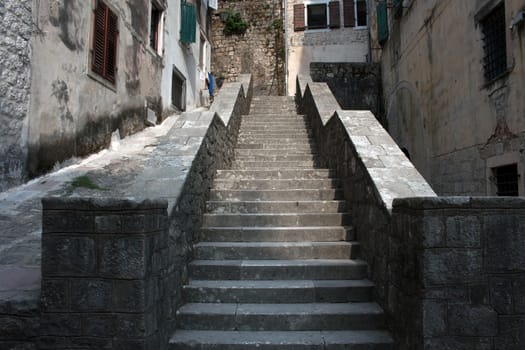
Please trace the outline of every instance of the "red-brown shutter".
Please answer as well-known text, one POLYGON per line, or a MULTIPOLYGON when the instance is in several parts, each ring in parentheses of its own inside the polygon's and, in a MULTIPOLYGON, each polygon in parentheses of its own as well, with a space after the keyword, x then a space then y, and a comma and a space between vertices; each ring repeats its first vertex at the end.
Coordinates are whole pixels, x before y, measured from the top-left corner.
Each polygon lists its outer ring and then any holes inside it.
POLYGON ((103 75, 104 71, 105 44, 105 29, 106 5, 98 1, 97 2, 97 6, 94 12, 94 35, 93 40, 92 63, 92 70, 98 74, 103 75))
POLYGON ((117 45, 118 39, 118 17, 112 11, 108 11, 107 24, 107 39, 106 60, 105 75, 111 82, 115 82, 116 72, 117 45))
POLYGON ((343 0, 343 7, 344 23, 344 27, 355 27, 355 11, 354 0, 343 0))
POLYGON ((304 31, 305 29, 305 13, 304 8, 305 8, 304 4, 297 4, 295 5, 294 6, 294 31, 304 31))
POLYGON ((329 4, 330 28, 339 28, 340 26, 340 3, 338 0, 336 1, 331 1, 329 4))

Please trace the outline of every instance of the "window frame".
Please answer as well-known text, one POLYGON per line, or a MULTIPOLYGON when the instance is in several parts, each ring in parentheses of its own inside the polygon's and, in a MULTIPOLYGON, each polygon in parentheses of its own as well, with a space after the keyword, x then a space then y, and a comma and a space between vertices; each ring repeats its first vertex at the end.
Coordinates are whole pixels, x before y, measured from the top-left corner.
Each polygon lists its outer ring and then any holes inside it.
POLYGON ((477 14, 476 19, 480 28, 482 48, 481 46, 483 56, 481 60, 483 80, 485 84, 491 84, 507 74, 509 70, 509 57, 507 41, 506 9, 505 1, 501 1, 492 3, 492 6, 484 8, 477 14), (503 25, 500 29, 504 31, 497 33, 505 39, 500 42, 503 44, 500 48, 502 51, 496 50, 499 48, 492 45, 488 45, 493 42, 488 42, 485 28, 491 28, 486 23, 490 18, 491 16, 496 14, 496 11, 503 11, 503 25), (494 61, 487 62, 492 57, 496 56, 503 56, 502 65, 498 66, 495 73, 492 72, 492 69, 488 68, 494 61))
POLYGON ((369 20, 368 0, 354 0, 354 12, 355 24, 354 29, 367 29, 369 20), (365 3, 366 15, 366 23, 362 26, 359 22, 358 10, 357 6, 358 2, 363 2, 365 3))
POLYGON ((149 33, 148 38, 149 44, 149 48, 153 51, 160 56, 163 56, 164 42, 163 44, 164 37, 163 33, 164 29, 165 7, 164 9, 156 0, 151 0, 150 3, 151 8, 150 9, 149 33), (152 32, 155 27, 155 33, 152 32))
POLYGON ((330 0, 307 0, 303 2, 304 6, 304 11, 305 27, 304 31, 313 32, 318 32, 327 31, 331 29, 330 26, 330 10, 329 6, 330 0), (325 5, 326 13, 326 25, 325 27, 313 28, 309 28, 308 23, 308 6, 315 5, 321 5, 323 4, 325 5))
POLYGON ((91 46, 89 52, 89 75, 101 83, 115 90, 117 84, 118 72, 119 33, 119 26, 120 20, 116 10, 103 0, 94 0, 92 10, 92 31, 91 46), (100 29, 97 20, 98 11, 100 7, 104 8, 103 32, 102 39, 99 34, 100 29), (111 45, 109 35, 110 19, 114 18, 114 27, 113 48, 111 45), (100 38, 104 42, 102 56, 97 56, 100 52, 100 38), (113 52, 113 60, 111 63, 110 54, 111 49, 113 52), (113 65, 113 70, 112 74, 107 70, 113 65), (101 58, 102 62, 98 62, 101 58), (98 63, 102 66, 97 66, 98 63))

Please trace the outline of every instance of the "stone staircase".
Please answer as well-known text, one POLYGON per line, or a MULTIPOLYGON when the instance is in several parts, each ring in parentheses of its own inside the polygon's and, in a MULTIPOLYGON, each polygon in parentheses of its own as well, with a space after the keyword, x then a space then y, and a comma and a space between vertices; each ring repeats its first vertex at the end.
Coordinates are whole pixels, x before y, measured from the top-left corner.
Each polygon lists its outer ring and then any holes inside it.
POLYGON ((359 258, 359 244, 353 241, 350 210, 344 200, 339 181, 330 170, 317 168, 316 150, 305 120, 296 113, 293 99, 288 97, 254 97, 250 115, 243 117, 236 153, 236 159, 231 170, 220 170, 216 177, 204 219, 201 242, 194 245, 194 260, 190 266, 190 281, 184 290, 186 303, 177 312, 177 330, 170 341, 170 349, 361 349, 393 349, 392 337, 384 329, 384 311, 371 299, 373 284, 366 279, 367 264, 359 258))

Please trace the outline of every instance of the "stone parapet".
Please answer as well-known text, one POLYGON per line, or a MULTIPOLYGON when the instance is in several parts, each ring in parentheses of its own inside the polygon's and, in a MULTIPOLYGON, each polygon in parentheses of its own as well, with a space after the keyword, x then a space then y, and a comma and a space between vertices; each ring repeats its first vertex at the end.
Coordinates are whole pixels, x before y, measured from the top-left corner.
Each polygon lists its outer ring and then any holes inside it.
POLYGON ((523 313, 525 289, 525 238, 522 233, 525 226, 525 201, 521 199, 478 197, 438 197, 371 113, 364 111, 341 111, 325 83, 312 83, 306 76, 297 78, 297 103, 301 111, 307 115, 313 128, 322 165, 334 169, 343 182, 345 197, 352 209, 356 235, 362 246, 362 253, 369 266, 369 275, 376 285, 376 298, 386 311, 388 322, 400 349, 522 349, 525 345, 525 331, 523 313))
POLYGON ((60 349, 90 347, 107 348, 162 349, 161 340, 166 337, 170 289, 176 280, 172 266, 174 257, 170 256, 168 246, 167 201, 149 201, 137 202, 126 200, 104 199, 77 199, 47 198, 42 201, 43 207, 41 309, 38 349, 60 349))
POLYGON ((241 75, 239 83, 226 83, 208 111, 184 113, 180 116, 176 116, 170 131, 144 152, 144 159, 129 159, 130 166, 122 165, 113 172, 102 169, 86 174, 104 183, 97 189, 73 188, 61 197, 48 197, 43 200, 41 277, 39 266, 21 268, 8 266, 0 268, 0 277, 21 276, 20 280, 7 278, 0 279, 0 349, 166 349, 168 337, 175 329, 175 311, 183 302, 182 287, 187 281, 188 264, 193 256, 192 247, 202 223, 202 215, 216 170, 228 168, 234 158, 234 150, 242 114, 248 113, 252 94, 251 75, 241 75))

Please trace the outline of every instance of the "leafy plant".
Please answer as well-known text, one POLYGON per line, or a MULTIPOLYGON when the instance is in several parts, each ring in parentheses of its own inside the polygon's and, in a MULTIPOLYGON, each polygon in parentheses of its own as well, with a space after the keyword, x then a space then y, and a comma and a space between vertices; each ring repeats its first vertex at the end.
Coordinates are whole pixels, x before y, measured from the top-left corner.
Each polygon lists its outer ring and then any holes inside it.
POLYGON ((90 178, 86 175, 81 176, 77 177, 71 182, 71 186, 74 188, 84 188, 96 190, 106 190, 106 189, 99 186, 90 178))
POLYGON ((228 35, 237 34, 244 34, 246 31, 248 27, 248 23, 244 21, 241 17, 240 13, 236 12, 238 13, 232 14, 230 14, 226 20, 225 24, 224 33, 228 35))

